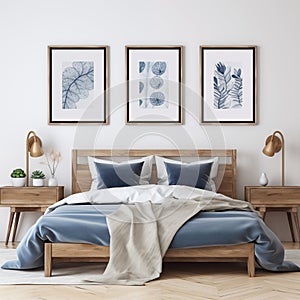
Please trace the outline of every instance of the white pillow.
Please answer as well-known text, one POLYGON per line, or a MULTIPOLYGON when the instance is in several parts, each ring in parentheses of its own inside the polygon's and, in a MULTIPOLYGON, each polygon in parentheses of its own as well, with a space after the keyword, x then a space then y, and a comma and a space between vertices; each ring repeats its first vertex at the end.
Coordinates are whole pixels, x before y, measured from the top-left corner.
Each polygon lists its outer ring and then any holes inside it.
POLYGON ((218 161, 219 161, 218 157, 216 157, 209 159, 194 161, 196 162, 187 163, 176 160, 174 160, 159 156, 155 156, 155 160, 157 172, 157 180, 158 178, 157 184, 162 185, 168 185, 168 176, 165 164, 164 162, 178 164, 186 164, 184 165, 191 164, 201 164, 212 163, 212 165, 210 173, 210 179, 214 179, 217 175, 218 171, 218 161))
POLYGON ((119 163, 114 161, 96 158, 94 157, 88 157, 88 164, 92 179, 92 183, 90 189, 91 190, 97 190, 98 182, 98 176, 96 168, 95 163, 118 164, 123 164, 144 162, 141 172, 140 177, 139 183, 140 185, 149 184, 150 182, 151 177, 152 173, 153 156, 148 156, 146 157, 140 158, 138 159, 121 162, 119 163))

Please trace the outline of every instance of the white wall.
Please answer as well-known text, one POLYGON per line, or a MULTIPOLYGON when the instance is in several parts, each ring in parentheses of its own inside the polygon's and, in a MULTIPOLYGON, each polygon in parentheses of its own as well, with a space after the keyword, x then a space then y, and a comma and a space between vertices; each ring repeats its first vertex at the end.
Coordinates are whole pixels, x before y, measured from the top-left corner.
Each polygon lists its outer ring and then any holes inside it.
MULTIPOLYGON (((205 0, 153 0, 149 1, 131 0, 84 0, 54 0, 50 1, 30 0, 0 0, 0 58, 1 62, 0 77, 1 94, 0 127, 1 152, 0 161, 0 185, 10 184, 9 175, 12 169, 19 166, 25 167, 25 138, 28 131, 33 129, 42 139, 46 150, 52 147, 61 152, 63 157, 57 173, 59 183, 66 186, 66 194, 70 194, 71 172, 70 150, 75 147, 85 148, 93 147, 96 136, 96 144, 104 148, 150 147, 161 148, 171 147, 173 142, 181 148, 192 147, 204 148, 212 146, 219 147, 222 143, 214 138, 222 132, 226 148, 238 148, 238 197, 243 198, 243 185, 256 185, 262 170, 267 173, 272 185, 280 184, 280 155, 272 158, 263 157, 261 150, 266 136, 279 129, 286 136, 286 184, 299 185, 300 168, 299 109, 300 98, 298 94, 300 61, 300 37, 297 31, 299 27, 300 2, 296 0, 226 0, 209 1, 205 0), (119 93, 110 99, 110 125, 101 127, 47 126, 47 85, 47 45, 109 45, 110 67, 110 86, 119 93), (184 45, 184 81, 187 87, 184 101, 186 110, 184 126, 125 126, 125 96, 123 87, 125 75, 125 45, 184 45), (198 119, 200 105, 195 94, 199 94, 199 45, 258 45, 258 110, 259 124, 255 126, 199 126, 198 119)), ((282 239, 290 239, 285 216, 279 213, 267 215, 267 220, 282 239)), ((8 208, 0 208, 0 240, 4 240, 8 218, 8 208)), ((22 229, 17 238, 22 236, 38 215, 29 213, 22 217, 20 225, 22 229)), ((31 160, 33 166, 44 167, 31 160)))

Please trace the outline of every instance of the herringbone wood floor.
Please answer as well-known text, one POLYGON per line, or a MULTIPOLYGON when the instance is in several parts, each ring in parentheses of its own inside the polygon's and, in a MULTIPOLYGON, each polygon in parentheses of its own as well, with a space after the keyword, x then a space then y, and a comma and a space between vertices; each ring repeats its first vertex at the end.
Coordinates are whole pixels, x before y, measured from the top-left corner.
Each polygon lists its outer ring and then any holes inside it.
MULTIPOLYGON (((20 299, 24 300, 31 299, 70 299, 74 300, 79 299, 101 299, 158 300, 163 299, 167 300, 198 299, 286 299, 300 299, 300 273, 272 273, 260 270, 256 270, 256 278, 249 278, 246 272, 246 268, 244 264, 234 263, 170 263, 164 265, 163 273, 160 279, 149 283, 142 287, 126 286, 77 285, 79 286, 62 285, 28 285, 0 286, 0 299, 20 299)), ((300 243, 285 243, 286 249, 300 249, 300 243)), ((4 244, 0 244, 0 248, 4 248, 4 244)))

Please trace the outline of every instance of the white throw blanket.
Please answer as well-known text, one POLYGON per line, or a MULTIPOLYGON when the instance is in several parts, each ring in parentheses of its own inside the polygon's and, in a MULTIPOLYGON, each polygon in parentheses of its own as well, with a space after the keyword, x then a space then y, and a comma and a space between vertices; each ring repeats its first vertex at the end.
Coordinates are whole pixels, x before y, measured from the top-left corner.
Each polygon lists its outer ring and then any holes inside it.
POLYGON ((135 203, 132 205, 123 205, 115 212, 107 216, 107 222, 111 238, 110 243, 110 260, 104 273, 95 278, 90 278, 90 281, 106 284, 137 285, 142 285, 146 282, 159 277, 162 270, 162 260, 174 236, 179 228, 189 219, 198 212, 202 210, 212 210, 212 211, 233 209, 244 210, 254 210, 248 202, 232 199, 223 195, 196 189, 193 190, 187 187, 175 188, 176 194, 173 189, 172 197, 164 198, 160 205, 154 204, 149 201, 135 203), (178 196, 189 195, 189 197, 183 198, 178 196))

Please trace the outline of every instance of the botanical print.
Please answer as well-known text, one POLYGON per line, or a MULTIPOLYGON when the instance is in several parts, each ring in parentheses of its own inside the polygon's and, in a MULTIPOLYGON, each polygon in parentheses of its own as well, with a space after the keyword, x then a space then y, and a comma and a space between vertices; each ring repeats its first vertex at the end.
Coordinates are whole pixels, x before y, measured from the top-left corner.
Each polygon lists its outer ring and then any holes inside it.
POLYGON ((149 108, 155 108, 162 107, 167 108, 168 106, 168 69, 167 63, 164 61, 154 61, 156 62, 148 61, 139 61, 139 94, 139 107, 148 109, 149 108))
POLYGON ((242 72, 241 68, 235 68, 231 66, 227 63, 227 66, 224 62, 220 62, 215 65, 215 76, 213 77, 214 93, 214 101, 213 105, 215 109, 221 109, 242 108, 243 104, 243 83, 242 72))
POLYGON ((77 109, 77 104, 80 100, 85 99, 89 96, 89 91, 94 90, 94 62, 88 61, 73 61, 70 66, 64 68, 62 74, 62 109, 77 109))

